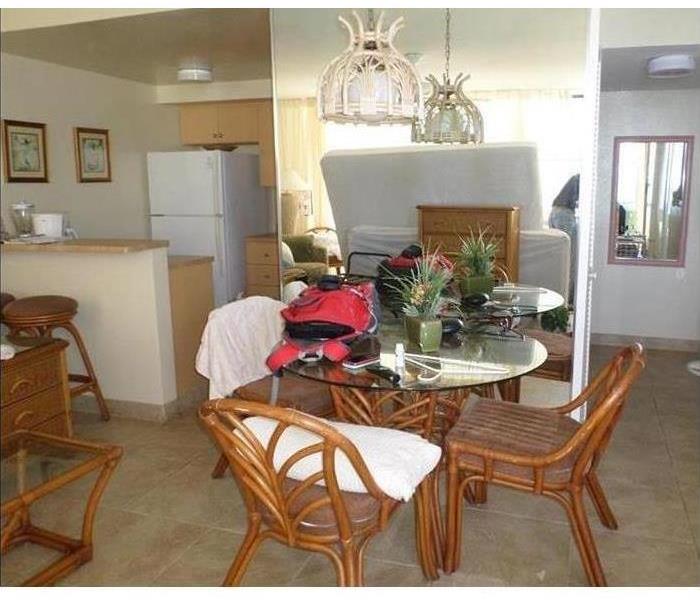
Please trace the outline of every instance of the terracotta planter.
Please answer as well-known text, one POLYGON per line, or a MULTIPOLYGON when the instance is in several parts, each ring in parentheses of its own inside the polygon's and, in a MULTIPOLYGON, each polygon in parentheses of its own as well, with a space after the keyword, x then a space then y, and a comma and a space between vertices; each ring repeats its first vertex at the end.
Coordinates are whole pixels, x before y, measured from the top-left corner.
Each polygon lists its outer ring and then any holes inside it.
POLYGON ((463 296, 467 296, 471 294, 482 293, 490 294, 493 290, 495 285, 495 281, 493 276, 489 275, 487 276, 470 276, 460 280, 459 284, 460 286, 460 290, 463 296))
POLYGON ((442 339, 442 323, 440 319, 426 319, 419 317, 413 317, 405 316, 404 321, 407 338, 410 344, 419 347, 422 352, 435 352, 439 350, 442 339))

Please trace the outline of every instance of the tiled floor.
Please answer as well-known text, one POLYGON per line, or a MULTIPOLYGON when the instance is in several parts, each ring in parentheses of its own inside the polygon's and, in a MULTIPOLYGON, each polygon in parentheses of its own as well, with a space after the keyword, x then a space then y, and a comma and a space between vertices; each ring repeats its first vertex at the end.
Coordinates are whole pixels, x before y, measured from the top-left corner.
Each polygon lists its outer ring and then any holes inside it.
MULTIPOLYGON (((104 424, 92 415, 76 415, 76 431, 83 438, 120 443, 126 454, 107 490, 96 520, 94 559, 63 581, 64 585, 219 585, 242 539, 246 522, 241 500, 231 478, 212 480, 209 474, 217 456, 193 415, 186 415, 162 425, 119 419, 104 424)), ((700 585, 700 379, 686 372, 687 354, 650 351, 647 369, 636 386, 601 469, 601 479, 620 524, 619 531, 609 531, 600 526, 591 508, 592 526, 610 585, 700 585)), ((436 585, 580 585, 586 583, 564 514, 555 503, 515 492, 491 489, 487 505, 477 508, 466 507, 461 569, 451 576, 442 576, 436 585)), ((366 562, 366 585, 425 585, 414 557, 412 508, 407 505, 396 516, 390 528, 369 547, 366 562)), ((325 558, 265 542, 242 581, 246 585, 334 585, 333 569, 325 558)), ((78 533, 85 485, 78 485, 37 505, 36 519, 40 524, 78 533)), ((27 544, 10 552, 2 561, 2 584, 11 585, 52 557, 52 553, 27 544)), ((539 380, 529 380, 524 387, 525 402, 548 391, 561 397, 561 388, 539 380)), ((612 348, 596 347, 593 351, 594 370, 612 355, 612 348)))

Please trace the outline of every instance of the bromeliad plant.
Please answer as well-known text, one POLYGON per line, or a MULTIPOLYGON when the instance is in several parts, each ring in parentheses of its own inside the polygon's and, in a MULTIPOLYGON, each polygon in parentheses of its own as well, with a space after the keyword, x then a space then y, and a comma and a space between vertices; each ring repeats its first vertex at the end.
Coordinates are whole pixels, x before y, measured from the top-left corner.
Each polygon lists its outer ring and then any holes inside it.
POLYGON ((419 318, 427 320, 435 319, 452 301, 443 295, 452 277, 452 271, 444 266, 437 253, 425 254, 412 270, 410 275, 395 280, 395 284, 387 284, 397 292, 403 305, 404 316, 419 318))
POLYGON ((498 245, 493 235, 488 233, 488 227, 482 230, 480 226, 478 235, 475 235, 471 229, 468 237, 464 238, 460 237, 460 246, 457 258, 457 263, 464 277, 482 277, 491 276, 498 247, 498 245))

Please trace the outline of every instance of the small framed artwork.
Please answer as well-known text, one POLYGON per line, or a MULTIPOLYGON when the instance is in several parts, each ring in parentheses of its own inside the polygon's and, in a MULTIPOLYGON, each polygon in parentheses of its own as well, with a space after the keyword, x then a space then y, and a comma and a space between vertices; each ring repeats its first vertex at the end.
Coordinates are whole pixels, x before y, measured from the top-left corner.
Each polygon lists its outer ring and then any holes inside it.
POLYGON ((111 169, 109 139, 109 130, 77 127, 74 129, 76 158, 77 177, 79 182, 111 182, 111 169))
POLYGON ((7 182, 29 182, 44 183, 48 182, 48 175, 46 153, 46 124, 21 121, 3 120, 3 135, 5 162, 5 176, 7 182))

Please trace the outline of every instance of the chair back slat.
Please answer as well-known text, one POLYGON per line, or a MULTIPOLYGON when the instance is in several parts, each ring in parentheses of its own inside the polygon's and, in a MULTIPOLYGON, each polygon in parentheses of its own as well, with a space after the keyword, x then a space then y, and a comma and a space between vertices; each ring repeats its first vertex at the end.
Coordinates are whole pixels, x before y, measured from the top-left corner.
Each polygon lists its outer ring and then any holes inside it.
POLYGON ((273 527, 293 545, 300 534, 305 518, 316 511, 329 507, 335 519, 335 527, 342 540, 352 535, 352 524, 336 476, 336 453, 343 452, 370 495, 382 503, 388 498, 378 487, 356 447, 333 427, 314 417, 290 409, 228 398, 204 402, 200 411, 200 417, 228 460, 232 473, 240 485, 249 514, 265 514, 273 527), (319 441, 294 452, 279 467, 275 468, 275 456, 284 433, 293 425, 315 435, 319 441), (246 425, 245 419, 254 416, 266 417, 278 422, 265 446, 246 425), (290 470, 301 461, 316 455, 320 457, 321 469, 299 481, 289 478, 290 470), (312 487, 314 492, 306 505, 298 506, 304 496, 312 487))

